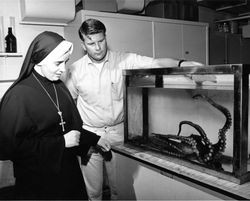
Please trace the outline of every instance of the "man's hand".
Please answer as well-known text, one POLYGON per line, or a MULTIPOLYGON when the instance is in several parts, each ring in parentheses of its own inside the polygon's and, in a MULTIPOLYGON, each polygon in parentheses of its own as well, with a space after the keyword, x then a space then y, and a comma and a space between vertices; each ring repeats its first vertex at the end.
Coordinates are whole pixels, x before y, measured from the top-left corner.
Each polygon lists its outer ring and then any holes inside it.
POLYGON ((193 61, 183 61, 180 66, 181 67, 194 66, 203 66, 205 65, 199 62, 193 61))
POLYGON ((100 148, 103 150, 101 151, 109 151, 111 148, 110 142, 104 138, 101 137, 98 142, 97 145, 101 147, 100 148))
MULTIPOLYGON (((207 75, 194 74, 192 75, 185 75, 188 77, 193 80, 196 84, 200 85, 204 82, 207 81, 215 83, 217 82, 216 76, 211 74, 207 75)), ((204 66, 203 64, 195 61, 185 61, 181 63, 181 67, 194 66, 204 66)), ((194 70, 195 72, 195 69, 194 70)))
POLYGON ((216 76, 214 75, 191 75, 191 79, 195 81, 196 84, 200 85, 204 82, 207 81, 215 83, 217 82, 216 76))

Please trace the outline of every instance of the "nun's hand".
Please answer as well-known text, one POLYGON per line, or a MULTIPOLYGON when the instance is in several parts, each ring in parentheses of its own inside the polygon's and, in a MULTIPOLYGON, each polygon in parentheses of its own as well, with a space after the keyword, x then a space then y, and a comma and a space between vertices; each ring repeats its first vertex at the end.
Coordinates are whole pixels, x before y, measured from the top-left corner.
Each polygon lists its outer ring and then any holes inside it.
POLYGON ((98 142, 97 145, 101 147, 100 148, 102 149, 102 151, 106 152, 104 151, 109 151, 111 148, 110 142, 106 139, 102 137, 101 137, 98 142))
POLYGON ((65 147, 68 148, 76 146, 78 146, 80 141, 80 132, 76 130, 71 130, 71 131, 65 134, 64 135, 65 143, 65 147))

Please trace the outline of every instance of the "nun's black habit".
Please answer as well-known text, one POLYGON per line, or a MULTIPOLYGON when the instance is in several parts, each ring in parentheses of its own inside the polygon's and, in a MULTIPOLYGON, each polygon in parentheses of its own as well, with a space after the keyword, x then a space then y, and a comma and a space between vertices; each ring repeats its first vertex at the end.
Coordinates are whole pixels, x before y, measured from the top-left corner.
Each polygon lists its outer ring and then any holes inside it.
POLYGON ((55 107, 32 73, 32 71, 55 101, 55 92, 51 81, 41 76, 33 70, 35 65, 41 61, 60 43, 65 39, 53 32, 43 32, 35 38, 29 48, 22 67, 19 77, 5 94, 1 102, 0 109, 0 160, 9 160, 13 161, 14 169, 14 175, 16 179, 16 199, 70 199, 87 199, 87 195, 77 156, 78 155, 85 155, 91 145, 96 145, 100 137, 82 129, 82 121, 72 98, 62 81, 53 82, 57 90, 60 108, 63 113, 63 118, 65 122, 65 132, 62 132, 62 128, 59 124, 60 118, 55 107), (71 130, 77 130, 81 131, 81 139, 79 147, 69 148, 65 148, 64 134, 71 130))

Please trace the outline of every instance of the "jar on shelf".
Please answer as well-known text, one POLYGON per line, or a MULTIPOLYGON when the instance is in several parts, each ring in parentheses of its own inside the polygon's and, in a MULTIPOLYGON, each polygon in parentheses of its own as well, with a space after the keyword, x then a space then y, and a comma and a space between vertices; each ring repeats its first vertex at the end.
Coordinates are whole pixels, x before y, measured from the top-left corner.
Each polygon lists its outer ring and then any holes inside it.
POLYGON ((229 31, 229 26, 227 22, 224 22, 223 25, 223 31, 226 33, 230 32, 229 31))

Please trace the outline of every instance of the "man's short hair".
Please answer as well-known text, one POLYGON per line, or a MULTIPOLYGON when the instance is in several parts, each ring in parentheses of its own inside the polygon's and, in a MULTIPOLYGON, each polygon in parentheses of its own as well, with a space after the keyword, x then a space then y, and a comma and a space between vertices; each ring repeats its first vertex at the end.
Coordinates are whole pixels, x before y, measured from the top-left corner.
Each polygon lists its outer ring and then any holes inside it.
POLYGON ((105 36, 106 32, 106 28, 104 24, 100 21, 96 19, 88 19, 84 21, 78 31, 79 36, 82 41, 84 41, 83 35, 88 35, 100 33, 104 33, 105 36))

